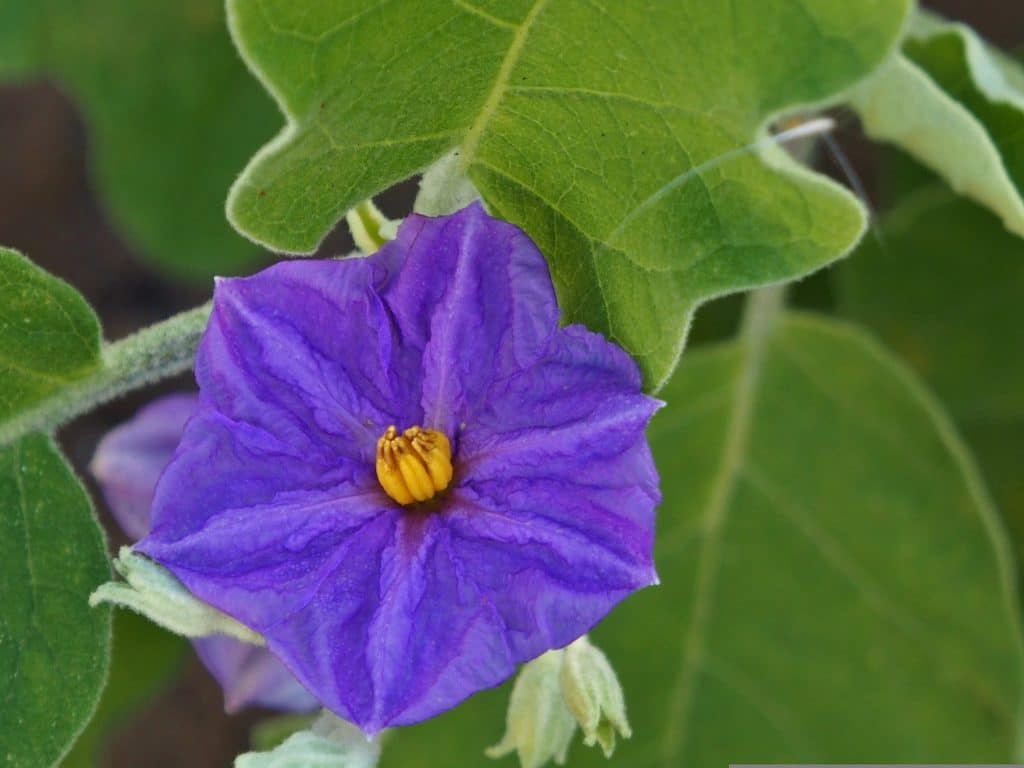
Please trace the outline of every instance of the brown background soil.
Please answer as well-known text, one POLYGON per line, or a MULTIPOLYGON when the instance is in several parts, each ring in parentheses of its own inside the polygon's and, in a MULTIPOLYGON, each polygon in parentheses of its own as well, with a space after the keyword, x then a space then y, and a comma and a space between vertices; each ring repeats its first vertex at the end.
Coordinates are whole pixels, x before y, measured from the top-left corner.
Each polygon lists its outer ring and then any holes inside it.
MULTIPOLYGON (((44 268, 68 280, 95 306, 109 339, 117 339, 141 327, 198 304, 209 296, 208 288, 171 282, 136 258, 131 248, 112 228, 89 183, 89 141, 74 105, 51 83, 38 82, 0 89, 0 243, 23 251, 44 268)), ((190 768, 218 768, 231 765, 234 756, 247 748, 248 729, 262 712, 230 717, 223 713, 220 689, 194 658, 190 658, 176 683, 121 728, 109 742, 102 764, 113 768, 186 766, 190 768)), ((108 429, 131 416, 138 407, 159 393, 189 386, 188 376, 126 398, 77 420, 59 434, 64 447, 82 477, 97 441, 108 429)), ((1015 0, 932 0, 926 4, 952 18, 965 20, 1002 47, 1013 48, 1024 43, 1024 4, 1015 0)), ((839 140, 870 188, 873 160, 871 147, 858 136, 853 121, 843 120, 839 140)), ((383 199, 384 210, 397 215, 409 209, 414 188, 406 184, 383 199)), ((330 237, 324 249, 332 254, 346 252, 351 244, 342 228, 330 237)), ((101 502, 99 512, 115 546, 123 540, 101 502)))

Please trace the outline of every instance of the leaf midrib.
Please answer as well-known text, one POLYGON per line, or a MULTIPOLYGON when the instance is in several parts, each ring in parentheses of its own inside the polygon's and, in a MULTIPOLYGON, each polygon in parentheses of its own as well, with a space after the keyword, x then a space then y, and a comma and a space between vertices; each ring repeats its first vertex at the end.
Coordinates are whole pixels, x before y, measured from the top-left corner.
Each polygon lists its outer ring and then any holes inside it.
MULTIPOLYGON (((743 460, 747 450, 758 387, 763 369, 766 346, 778 312, 778 306, 761 313, 748 304, 749 320, 739 341, 743 354, 740 360, 720 466, 712 481, 708 505, 701 521, 704 532, 704 543, 698 556, 695 594, 684 641, 682 666, 672 690, 666 722, 679 724, 677 728, 667 727, 661 747, 663 761, 668 765, 685 747, 698 674, 703 661, 712 601, 720 562, 720 545, 731 500, 741 473, 743 460)), ((757 301, 754 293, 747 302, 757 301)), ((769 301, 773 298, 764 294, 769 301)))
POLYGON ((477 148, 484 132, 496 112, 507 89, 511 74, 519 59, 528 36, 537 19, 543 11, 549 0, 536 0, 514 33, 513 38, 499 68, 495 81, 477 117, 465 135, 457 170, 464 175, 472 163, 477 148))

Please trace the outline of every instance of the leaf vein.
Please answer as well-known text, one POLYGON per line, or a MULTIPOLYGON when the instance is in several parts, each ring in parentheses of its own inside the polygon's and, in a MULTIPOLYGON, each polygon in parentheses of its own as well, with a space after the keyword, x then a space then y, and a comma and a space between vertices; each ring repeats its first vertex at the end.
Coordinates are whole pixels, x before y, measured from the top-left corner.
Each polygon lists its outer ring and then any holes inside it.
POLYGON ((712 480, 708 504, 702 519, 704 539, 698 558, 694 599, 687 632, 684 638, 682 663, 670 696, 667 722, 677 726, 667 728, 662 743, 662 755, 666 765, 681 759, 687 740, 690 715, 696 690, 698 674, 704 662, 706 638, 713 613, 712 603, 721 559, 720 549, 731 500, 741 471, 749 440, 757 391, 764 360, 768 329, 753 329, 758 331, 742 337, 740 341, 744 351, 739 367, 719 469, 712 480))
POLYGON ((458 168, 464 173, 472 163, 483 133, 496 112, 508 86, 511 74, 518 61, 530 32, 549 0, 536 0, 520 26, 518 26, 500 67, 494 83, 479 114, 465 136, 458 168))
POLYGON ((465 0, 453 0, 454 4, 461 9, 471 14, 483 19, 496 26, 514 30, 519 29, 516 24, 500 18, 484 10, 473 5, 465 0))

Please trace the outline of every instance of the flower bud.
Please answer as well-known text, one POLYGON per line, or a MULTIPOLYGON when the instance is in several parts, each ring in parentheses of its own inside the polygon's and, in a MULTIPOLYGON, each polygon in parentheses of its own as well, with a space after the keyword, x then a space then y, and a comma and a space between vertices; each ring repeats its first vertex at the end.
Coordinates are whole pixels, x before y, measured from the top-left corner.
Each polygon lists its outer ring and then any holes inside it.
POLYGON ((577 724, 582 728, 586 746, 600 745, 606 758, 611 757, 615 748, 616 734, 629 739, 632 733, 626 717, 623 691, 605 654, 590 643, 585 634, 566 648, 549 652, 523 666, 513 688, 506 719, 506 733, 500 742, 486 751, 487 757, 500 758, 516 750, 522 768, 539 768, 551 760, 560 765, 564 764, 577 724))
POLYGON ((560 677, 565 649, 548 652, 525 665, 516 680, 510 698, 506 721, 506 732, 500 742, 486 750, 487 757, 499 758, 516 751, 522 768, 540 768, 551 760, 560 765, 564 764, 570 743, 576 728, 576 723, 562 696, 560 677))
POLYGON ((566 648, 560 671, 560 686, 564 701, 583 731, 585 744, 589 747, 599 743, 606 758, 611 756, 615 750, 616 732, 623 738, 630 738, 632 734, 626 717, 624 696, 616 675, 604 653, 593 645, 585 635, 566 648))

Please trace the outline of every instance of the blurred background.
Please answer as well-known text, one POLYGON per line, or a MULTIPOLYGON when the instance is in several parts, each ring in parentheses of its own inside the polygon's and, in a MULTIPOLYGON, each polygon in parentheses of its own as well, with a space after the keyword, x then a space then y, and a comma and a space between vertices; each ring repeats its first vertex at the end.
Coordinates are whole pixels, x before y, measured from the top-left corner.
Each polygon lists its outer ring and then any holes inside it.
MULTIPOLYGON (((235 60, 221 20, 218 0, 191 0, 182 5, 209 38, 188 54, 188 66, 202 77, 205 66, 244 79, 227 104, 177 104, 200 115, 227 110, 215 127, 241 120, 251 133, 225 156, 218 152, 216 131, 210 132, 211 147, 188 146, 183 151, 208 155, 212 182, 205 177, 167 189, 132 188, 133 178, 149 178, 128 168, 96 168, 97 141, 114 148, 127 137, 106 134, 98 140, 85 125, 104 127, 119 116, 90 108, 92 96, 103 89, 142 87, 134 73, 120 71, 113 57, 108 71, 75 72, 74 54, 89 54, 88 47, 62 57, 60 35, 51 39, 52 62, 43 73, 19 60, 18 43, 0 34, 0 95, 0 243, 17 249, 76 287, 97 310, 109 340, 206 301, 212 288, 209 274, 251 270, 275 258, 257 252, 218 220, 231 175, 282 124, 271 102, 235 60), (222 227, 207 238, 176 237, 172 244, 160 230, 160 222, 123 224, 120 213, 132 207, 132 198, 159 199, 189 222, 197 210, 197 237, 205 226, 222 227), (225 243, 217 254, 206 253, 196 244, 209 241, 225 243)), ((250 730, 266 713, 252 710, 236 716, 225 715, 220 689, 184 643, 134 617, 121 615, 115 623, 114 677, 102 712, 66 765, 224 767, 249 746, 250 730)), ((74 422, 59 434, 65 450, 90 487, 114 548, 124 542, 86 469, 100 437, 156 395, 191 387, 187 376, 106 406, 74 422)), ((966 22, 1007 51, 1024 46, 1024 3, 1010 0, 934 0, 923 4, 951 18, 966 22)), ((860 136, 855 119, 841 112, 835 140, 863 183, 868 198, 876 204, 877 150, 860 136)), ((160 112, 163 94, 151 92, 153 135, 162 154, 152 162, 176 163, 175 127, 160 112)), ((725 300, 701 312, 694 338, 699 342, 727 333, 736 303, 725 300)), ((398 217, 410 209, 417 185, 410 181, 377 200, 384 212, 398 217)), ((827 286, 812 279, 796 290, 797 301, 821 305, 831 301, 827 286)), ((343 254, 353 247, 344 224, 321 246, 323 255, 343 254)), ((849 180, 835 154, 822 153, 820 168, 849 184, 849 180)), ((111 45, 117 35, 104 35, 105 19, 88 18, 98 28, 91 45, 111 45)), ((136 113, 150 108, 145 102, 133 105, 136 113)))

